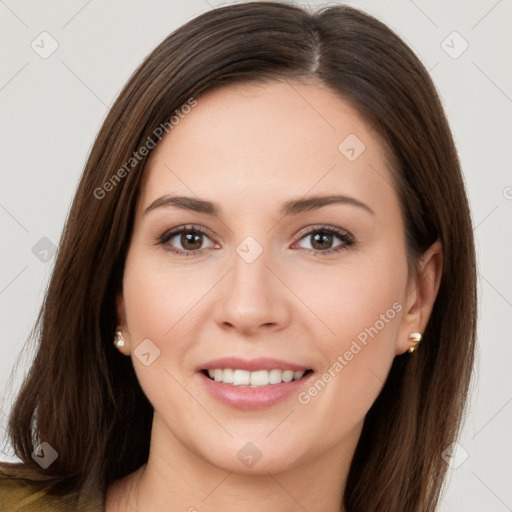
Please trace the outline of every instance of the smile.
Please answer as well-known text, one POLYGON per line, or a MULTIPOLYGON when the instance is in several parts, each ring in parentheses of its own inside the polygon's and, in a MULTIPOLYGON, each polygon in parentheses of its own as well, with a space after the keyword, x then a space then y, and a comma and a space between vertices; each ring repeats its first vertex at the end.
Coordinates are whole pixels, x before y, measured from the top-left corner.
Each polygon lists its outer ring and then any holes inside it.
POLYGON ((278 359, 262 358, 247 360, 236 357, 229 357, 211 361, 196 368, 196 376, 210 397, 231 408, 249 410, 255 410, 269 407, 292 398, 306 387, 314 374, 313 370, 304 365, 278 359))
POLYGON ((308 372, 312 370, 301 371, 285 370, 278 369, 250 371, 241 369, 216 369, 202 370, 212 380, 233 386, 263 387, 265 386, 292 382, 300 379, 308 372))

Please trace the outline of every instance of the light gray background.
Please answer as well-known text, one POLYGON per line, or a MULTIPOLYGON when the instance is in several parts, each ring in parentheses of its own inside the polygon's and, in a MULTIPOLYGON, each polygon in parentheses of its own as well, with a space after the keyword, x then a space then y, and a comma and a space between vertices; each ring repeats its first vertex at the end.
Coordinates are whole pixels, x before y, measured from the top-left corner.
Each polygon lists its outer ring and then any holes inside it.
MULTIPOLYGON (((7 0, 0 2, 1 66, 0 70, 1 158, 0 220, 2 243, 2 262, 0 276, 1 333, 0 383, 4 389, 19 354, 23 357, 11 393, 4 393, 1 414, 3 427, 13 394, 31 360, 32 352, 23 346, 36 317, 53 264, 52 254, 32 249, 44 236, 57 245, 72 197, 91 145, 111 103, 139 62, 171 31, 197 15, 223 3, 212 0, 124 1, 77 0, 44 2, 7 0), (47 30, 60 46, 45 60, 31 48, 32 41, 49 49, 49 40, 42 44, 38 35, 47 30)), ((459 151, 470 198, 478 252, 480 305, 477 373, 470 411, 459 443, 469 456, 459 467, 450 469, 450 480, 440 512, 503 512, 512 509, 512 443, 510 433, 512 421, 512 350, 511 345, 512 289, 511 255, 512 211, 511 139, 512 129, 512 69, 510 65, 512 14, 512 0, 451 1, 401 0, 363 0, 346 2, 373 14, 396 30, 421 58, 432 75, 444 103, 459 151), (455 59, 465 41, 452 34, 456 30, 470 47, 455 59)), ((2 460, 15 460, 2 432, 2 460)), ((465 451, 457 451, 458 462, 465 451)))

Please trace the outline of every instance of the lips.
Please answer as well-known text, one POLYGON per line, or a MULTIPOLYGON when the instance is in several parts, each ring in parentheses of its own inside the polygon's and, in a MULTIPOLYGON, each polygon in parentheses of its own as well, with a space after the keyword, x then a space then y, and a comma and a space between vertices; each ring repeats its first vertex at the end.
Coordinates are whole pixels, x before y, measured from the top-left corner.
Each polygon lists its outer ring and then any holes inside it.
POLYGON ((303 365, 282 360, 266 358, 247 360, 236 358, 223 358, 207 362, 197 368, 198 377, 212 396, 221 402, 229 406, 240 409, 259 409, 273 405, 290 397, 298 392, 310 378, 313 372, 311 368, 303 365))

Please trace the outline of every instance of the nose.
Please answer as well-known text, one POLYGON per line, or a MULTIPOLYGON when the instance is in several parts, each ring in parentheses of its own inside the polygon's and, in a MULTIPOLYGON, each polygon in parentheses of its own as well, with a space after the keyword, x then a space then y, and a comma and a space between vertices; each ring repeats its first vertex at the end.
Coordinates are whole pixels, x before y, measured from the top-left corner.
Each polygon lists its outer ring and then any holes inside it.
POLYGON ((286 327, 290 320, 290 293, 279 277, 279 266, 269 258, 270 251, 264 250, 254 261, 246 260, 235 251, 232 261, 232 269, 222 281, 216 320, 222 329, 236 331, 247 336, 253 336, 263 331, 268 332, 280 330, 286 327))

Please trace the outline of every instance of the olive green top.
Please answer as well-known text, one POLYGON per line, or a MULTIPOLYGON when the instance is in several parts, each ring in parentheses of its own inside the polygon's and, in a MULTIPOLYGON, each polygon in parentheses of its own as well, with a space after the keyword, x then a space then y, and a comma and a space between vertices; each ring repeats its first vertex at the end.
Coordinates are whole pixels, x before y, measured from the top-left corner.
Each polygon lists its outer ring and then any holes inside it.
POLYGON ((90 493, 84 493, 79 490, 73 490, 59 496, 51 495, 46 484, 30 476, 30 470, 25 468, 23 464, 0 462, 0 512, 104 512, 104 497, 100 489, 90 493))

